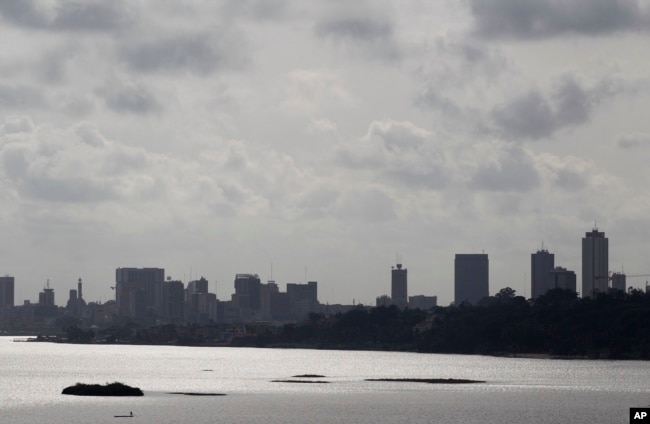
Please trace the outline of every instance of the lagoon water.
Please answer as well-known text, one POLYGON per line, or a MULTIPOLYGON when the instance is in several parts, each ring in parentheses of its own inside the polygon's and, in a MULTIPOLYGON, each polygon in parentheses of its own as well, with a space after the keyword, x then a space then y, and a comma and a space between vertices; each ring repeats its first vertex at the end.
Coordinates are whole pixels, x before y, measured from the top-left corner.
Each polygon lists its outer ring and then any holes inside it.
POLYGON ((126 421, 130 423, 506 423, 628 423, 630 408, 650 405, 650 362, 637 361, 552 360, 383 352, 157 346, 79 345, 13 342, 14 337, 0 337, 0 423, 113 423, 126 421), (115 381, 140 387, 146 396, 137 398, 101 398, 60 395, 62 388, 79 382, 103 384, 115 381), (461 378, 487 381, 481 384, 455 385, 363 381, 368 378, 461 378), (273 382, 302 374, 323 374, 328 384, 297 384, 273 382), (184 396, 169 392, 223 393, 227 396, 184 396), (113 418, 133 411, 135 418, 113 418))

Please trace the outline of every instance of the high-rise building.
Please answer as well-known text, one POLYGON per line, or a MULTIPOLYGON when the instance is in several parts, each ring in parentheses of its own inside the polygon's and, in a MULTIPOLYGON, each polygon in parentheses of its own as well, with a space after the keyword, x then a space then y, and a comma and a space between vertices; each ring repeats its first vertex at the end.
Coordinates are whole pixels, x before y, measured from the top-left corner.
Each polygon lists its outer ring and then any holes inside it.
POLYGON ((483 298, 489 296, 489 262, 487 254, 455 254, 455 279, 454 284, 455 304, 458 305, 465 301, 475 305, 483 298))
POLYGON ((576 275, 574 271, 559 266, 554 268, 551 272, 552 278, 552 288, 558 288, 562 289, 569 290, 576 292, 576 275))
POLYGON ((208 293, 208 280, 203 277, 202 277, 198 280, 190 281, 187 286, 188 294, 192 295, 196 293, 208 293))
POLYGON ((551 273, 554 268, 554 254, 550 253, 546 249, 542 249, 531 255, 531 298, 535 299, 554 287, 553 282, 553 277, 551 273))
POLYGON ((10 308, 14 306, 14 277, 8 276, 0 277, 0 309, 5 308, 10 308))
POLYGON ((164 273, 164 269, 158 268, 116 268, 116 304, 118 316, 145 319, 150 311, 155 314, 159 313, 162 305, 162 287, 165 280, 164 273))
POLYGON ((397 306, 401 308, 406 307, 408 302, 407 285, 407 268, 402 268, 402 264, 398 263, 391 271, 391 295, 392 303, 397 306))
POLYGON ((237 274, 234 282, 235 292, 231 297, 233 306, 239 310, 240 318, 244 321, 258 319, 261 311, 261 281, 258 274, 237 274))
POLYGON ((185 317, 185 311, 184 307, 185 303, 185 289, 183 283, 180 281, 176 281, 168 280, 163 283, 162 289, 161 315, 167 322, 174 323, 178 323, 183 321, 185 317))
POLYGON ((587 232, 585 236, 582 240, 582 297, 589 297, 598 292, 606 292, 608 289, 608 240, 605 236, 605 232, 600 232, 595 227, 591 232, 587 232))
POLYGON ((287 283, 287 292, 292 319, 299 320, 303 319, 308 316, 309 313, 318 311, 319 306, 318 297, 318 285, 316 281, 310 281, 305 284, 295 283, 287 283))

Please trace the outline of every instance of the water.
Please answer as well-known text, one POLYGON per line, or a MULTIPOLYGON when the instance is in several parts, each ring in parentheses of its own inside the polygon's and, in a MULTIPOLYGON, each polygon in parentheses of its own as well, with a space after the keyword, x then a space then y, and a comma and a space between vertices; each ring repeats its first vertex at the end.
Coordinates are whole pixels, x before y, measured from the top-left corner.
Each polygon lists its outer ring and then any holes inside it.
POLYGON ((629 408, 650 405, 650 362, 580 361, 498 358, 478 356, 417 354, 412 353, 151 346, 73 345, 42 343, 14 343, 12 337, 0 337, 0 423, 79 423, 83 422, 192 423, 574 423, 628 423, 629 408), (139 398, 92 398, 60 395, 62 388, 77 383, 103 383, 118 381, 142 388, 146 396, 139 398), (458 385, 435 385, 419 383, 367 382, 367 378, 459 378, 486 380, 484 384, 458 385), (330 384, 295 384, 271 382, 301 374, 322 374, 330 384), (227 394, 219 397, 199 397, 169 394, 171 392, 206 392, 227 394), (136 418, 113 418, 132 411, 136 418))

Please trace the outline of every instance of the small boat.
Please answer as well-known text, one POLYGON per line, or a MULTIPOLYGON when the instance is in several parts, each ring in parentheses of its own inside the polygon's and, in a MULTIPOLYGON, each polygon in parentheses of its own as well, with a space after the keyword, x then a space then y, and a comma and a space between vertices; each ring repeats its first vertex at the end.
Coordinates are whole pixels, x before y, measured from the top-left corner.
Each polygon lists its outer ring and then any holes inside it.
POLYGON ((114 415, 115 418, 133 418, 134 416, 132 412, 131 411, 129 415, 114 415))

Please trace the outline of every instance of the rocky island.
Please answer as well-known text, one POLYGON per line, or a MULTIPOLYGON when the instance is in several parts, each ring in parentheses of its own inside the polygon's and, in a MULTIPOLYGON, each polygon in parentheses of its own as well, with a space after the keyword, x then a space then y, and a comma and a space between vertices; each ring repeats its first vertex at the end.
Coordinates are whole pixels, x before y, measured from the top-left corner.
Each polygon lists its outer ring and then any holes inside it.
POLYGON ((114 382, 106 385, 77 383, 76 385, 67 387, 63 389, 62 394, 81 396, 144 396, 144 394, 140 388, 135 387, 131 387, 122 383, 114 382))

